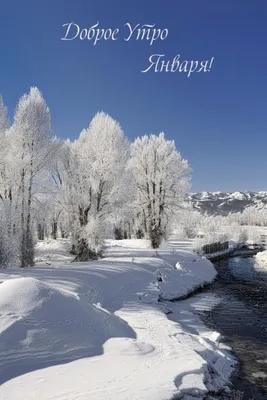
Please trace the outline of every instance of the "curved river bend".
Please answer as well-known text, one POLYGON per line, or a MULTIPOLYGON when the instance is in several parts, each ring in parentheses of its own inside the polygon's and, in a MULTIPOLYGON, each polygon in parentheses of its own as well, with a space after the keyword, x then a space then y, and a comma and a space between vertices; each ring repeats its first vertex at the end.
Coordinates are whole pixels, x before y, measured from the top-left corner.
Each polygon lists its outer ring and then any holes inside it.
POLYGON ((221 303, 211 310, 202 314, 202 318, 207 325, 218 331, 223 335, 225 343, 230 346, 240 362, 240 368, 233 377, 232 381, 234 390, 244 391, 243 400, 255 398, 256 400, 267 399, 267 269, 261 269, 252 257, 247 258, 237 257, 225 260, 221 260, 214 263, 218 273, 218 279, 206 290, 219 295, 222 299, 221 303))

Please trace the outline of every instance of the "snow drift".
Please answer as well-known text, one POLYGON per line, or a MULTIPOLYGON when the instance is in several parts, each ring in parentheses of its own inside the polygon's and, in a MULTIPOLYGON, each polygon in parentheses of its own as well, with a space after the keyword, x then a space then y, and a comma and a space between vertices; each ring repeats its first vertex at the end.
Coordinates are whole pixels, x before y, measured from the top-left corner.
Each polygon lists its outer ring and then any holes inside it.
POLYGON ((1 312, 0 327, 0 383, 27 372, 52 365, 65 363, 80 358, 92 356, 103 353, 102 344, 111 337, 135 337, 134 331, 123 321, 118 317, 98 307, 71 295, 58 291, 37 279, 28 277, 7 280, 0 285, 0 308, 1 312))
MULTIPOLYGON (((8 269, 0 273, 0 308, 1 312, 0 327, 0 398, 4 400, 90 400, 114 399, 119 400, 164 400, 174 398, 204 398, 207 392, 219 390, 227 384, 234 362, 231 356, 220 345, 217 333, 209 331, 195 315, 195 310, 203 308, 208 301, 190 299, 174 303, 166 301, 186 296, 193 290, 213 280, 216 273, 211 263, 188 250, 181 249, 179 243, 172 241, 172 248, 153 250, 148 247, 146 241, 111 241, 105 253, 106 258, 93 262, 60 265, 52 259, 58 248, 49 244, 47 253, 42 249, 44 260, 51 254, 51 266, 44 265, 29 269, 8 269), (171 319, 166 317, 170 311, 171 319)), ((217 299, 211 302, 216 304, 217 299)))

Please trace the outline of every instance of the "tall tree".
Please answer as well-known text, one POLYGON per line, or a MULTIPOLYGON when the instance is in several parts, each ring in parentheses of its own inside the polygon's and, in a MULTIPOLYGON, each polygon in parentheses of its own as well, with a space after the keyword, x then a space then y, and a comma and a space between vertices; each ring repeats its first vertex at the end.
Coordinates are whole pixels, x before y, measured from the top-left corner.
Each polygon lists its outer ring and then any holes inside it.
POLYGON ((0 135, 4 134, 7 130, 9 128, 8 113, 7 107, 4 104, 2 96, 0 94, 0 135))
POLYGON ((12 199, 12 190, 11 175, 12 175, 10 159, 10 147, 8 141, 7 133, 9 128, 8 114, 7 109, 0 94, 0 267, 8 265, 9 261, 13 262, 12 251, 14 244, 12 240, 12 222, 13 218, 12 199))
POLYGON ((8 173, 9 167, 8 169, 9 156, 8 158, 9 148, 7 138, 7 133, 9 126, 7 109, 4 104, 0 94, 0 200, 3 202, 9 195, 8 180, 8 173))
POLYGON ((21 232, 20 255, 20 262, 22 267, 34 264, 34 250, 32 226, 32 215, 34 196, 43 184, 43 179, 47 176, 50 163, 54 159, 56 150, 55 140, 52 134, 50 120, 50 113, 40 91, 35 87, 30 89, 29 94, 25 94, 20 100, 16 109, 12 129, 15 137, 13 150, 16 154, 18 177, 19 175, 20 207, 20 226, 21 232))
POLYGON ((77 239, 76 247, 78 260, 88 259, 100 246, 103 233, 110 221, 112 213, 115 213, 121 207, 125 200, 126 185, 125 184, 125 173, 129 155, 129 144, 118 122, 103 112, 99 112, 95 116, 87 129, 82 131, 79 138, 71 146, 71 152, 69 166, 69 174, 72 199, 76 196, 75 201, 71 200, 74 207, 74 220, 76 233, 72 236, 77 239))
POLYGON ((163 132, 158 135, 147 135, 136 139, 131 148, 131 163, 136 190, 135 204, 138 212, 143 218, 143 228, 146 234, 149 238, 153 247, 157 248, 166 234, 171 215, 175 213, 179 208, 186 191, 189 187, 190 173, 190 168, 186 160, 183 160, 179 152, 177 152, 174 141, 166 140, 163 132))

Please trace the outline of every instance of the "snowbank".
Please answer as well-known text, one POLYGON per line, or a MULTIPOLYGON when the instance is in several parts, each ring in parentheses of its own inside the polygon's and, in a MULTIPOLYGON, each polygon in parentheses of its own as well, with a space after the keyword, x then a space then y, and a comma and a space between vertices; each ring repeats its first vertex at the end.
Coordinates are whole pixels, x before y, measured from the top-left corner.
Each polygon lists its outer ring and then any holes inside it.
POLYGON ((180 383, 180 388, 181 392, 190 396, 194 396, 202 398, 208 392, 216 392, 223 388, 227 389, 229 382, 229 376, 237 362, 228 351, 228 347, 220 343, 221 337, 219 333, 208 329, 203 324, 199 316, 202 312, 213 308, 220 303, 220 298, 211 293, 206 293, 197 295, 188 299, 170 304, 169 306, 172 312, 168 317, 172 320, 178 322, 183 333, 175 337, 185 346, 189 346, 206 361, 200 370, 188 375, 183 375, 179 377, 180 383))
MULTIPOLYGON (((232 370, 233 360, 220 346, 217 333, 211 332, 200 322, 189 299, 178 303, 171 303, 165 300, 180 298, 213 279, 216 273, 211 263, 188 250, 167 248, 156 251, 149 248, 146 242, 122 241, 110 242, 106 250, 106 258, 94 262, 45 266, 28 269, 9 269, 0 274, 0 308, 1 312, 0 359, 0 398, 4 400, 18 400, 22 398, 29 400, 86 400, 90 399, 143 400, 162 400, 194 396, 202 399, 209 390, 217 390, 225 385, 232 370), (172 321, 166 315, 171 311, 172 321), (180 303, 185 305, 178 310, 180 303)), ((53 249, 48 249, 52 259, 53 249)))
POLYGON ((163 271, 159 268, 158 273, 162 280, 159 284, 160 294, 160 298, 164 300, 174 300, 181 299, 203 286, 213 281, 216 276, 216 271, 211 263, 203 257, 197 257, 190 260, 183 260, 175 264, 175 269, 168 270, 164 269, 163 271))
POLYGON ((34 278, 25 277, 7 280, 0 285, 0 308, 1 312, 0 327, 0 384, 18 375, 47 366, 71 361, 78 358, 87 357, 103 353, 102 345, 111 337, 135 337, 134 331, 123 321, 111 314, 85 301, 81 301, 74 296, 65 294, 34 278))
POLYGON ((263 267, 267 267, 267 251, 262 251, 264 252, 260 252, 255 255, 256 262, 261 266, 263 267))

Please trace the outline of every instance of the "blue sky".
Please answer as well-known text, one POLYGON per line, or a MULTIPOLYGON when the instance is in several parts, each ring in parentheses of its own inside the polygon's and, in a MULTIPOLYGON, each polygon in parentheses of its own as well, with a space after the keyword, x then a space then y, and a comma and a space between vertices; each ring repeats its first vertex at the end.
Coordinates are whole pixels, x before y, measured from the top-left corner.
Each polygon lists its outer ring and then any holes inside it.
POLYGON ((2 0, 0 12, 0 91, 12 117, 16 103, 21 95, 29 90, 30 86, 39 86, 51 110, 54 133, 58 136, 74 139, 89 122, 97 111, 103 110, 119 121, 125 133, 131 140, 143 134, 164 131, 167 137, 175 140, 177 148, 193 167, 192 191, 267 190, 267 46, 267 2, 263 0, 187 0, 124 0, 2 0), (149 65, 148 58, 153 53, 165 54, 168 60, 180 53, 181 59, 203 60, 215 57, 211 72, 194 74, 188 79, 184 73, 141 73, 149 65), (62 24, 74 21, 82 28, 88 28, 98 21, 101 28, 119 28, 121 33, 117 42, 101 41, 95 46, 88 40, 61 41, 64 31, 62 24), (168 28, 169 34, 165 41, 157 40, 151 47, 148 42, 134 40, 124 41, 126 22, 133 24, 155 24, 159 28, 168 28))

